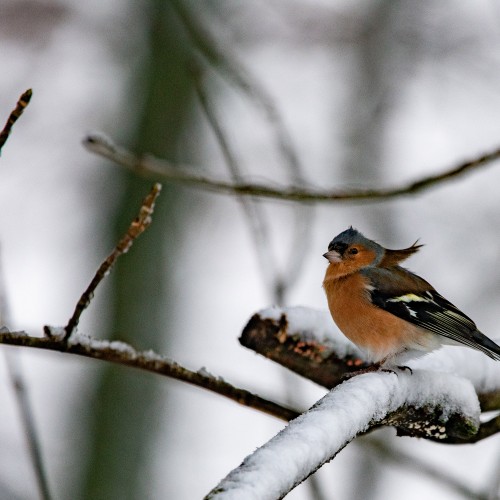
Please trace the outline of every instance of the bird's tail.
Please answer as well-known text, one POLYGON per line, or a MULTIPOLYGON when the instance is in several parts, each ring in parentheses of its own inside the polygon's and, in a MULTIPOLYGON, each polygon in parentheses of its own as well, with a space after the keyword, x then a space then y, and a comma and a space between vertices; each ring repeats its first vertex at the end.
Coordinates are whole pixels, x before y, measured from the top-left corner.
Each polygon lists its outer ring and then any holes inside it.
POLYGON ((478 330, 477 330, 471 334, 476 344, 474 348, 481 351, 487 355, 492 359, 500 361, 500 346, 487 337, 478 330))

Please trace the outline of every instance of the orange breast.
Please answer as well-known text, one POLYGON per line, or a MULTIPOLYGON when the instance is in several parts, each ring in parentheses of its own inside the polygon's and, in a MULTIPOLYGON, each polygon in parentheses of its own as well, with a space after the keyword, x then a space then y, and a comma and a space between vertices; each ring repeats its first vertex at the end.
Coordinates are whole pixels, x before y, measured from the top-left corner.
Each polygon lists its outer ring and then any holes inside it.
POLYGON ((373 361, 378 361, 408 349, 426 350, 427 336, 421 329, 371 304, 366 279, 361 274, 357 273, 339 278, 335 277, 335 270, 328 267, 323 285, 327 296, 329 308, 333 319, 343 334, 359 347, 370 355, 373 361))

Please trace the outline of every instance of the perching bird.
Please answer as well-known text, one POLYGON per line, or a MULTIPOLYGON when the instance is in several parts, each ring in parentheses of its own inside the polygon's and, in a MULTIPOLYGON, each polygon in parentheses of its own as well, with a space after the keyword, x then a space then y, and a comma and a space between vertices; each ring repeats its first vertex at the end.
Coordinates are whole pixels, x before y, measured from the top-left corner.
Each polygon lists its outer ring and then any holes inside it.
POLYGON ((500 347, 479 331, 473 321, 437 292, 428 282, 399 265, 403 261, 420 249, 422 245, 413 244, 410 248, 389 251, 351 227, 332 239, 324 256, 329 262, 323 284, 326 294, 330 311, 334 321, 347 338, 368 354, 371 360, 379 366, 399 366, 407 360, 420 356, 438 348, 443 344, 464 345, 483 352, 492 359, 500 360, 500 347))

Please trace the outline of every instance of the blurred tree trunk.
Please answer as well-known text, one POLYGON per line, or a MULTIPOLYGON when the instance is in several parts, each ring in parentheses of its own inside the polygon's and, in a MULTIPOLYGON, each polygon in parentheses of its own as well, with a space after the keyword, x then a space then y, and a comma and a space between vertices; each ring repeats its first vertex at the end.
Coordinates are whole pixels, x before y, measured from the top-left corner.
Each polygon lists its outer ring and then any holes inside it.
MULTIPOLYGON (((102 371, 93 396, 91 420, 88 435, 91 441, 82 480, 83 487, 80 497, 84 499, 131 499, 146 498, 151 495, 151 452, 157 439, 156 433, 161 429, 162 413, 166 403, 159 390, 160 380, 150 375, 106 365, 102 371)), ((179 210, 183 192, 166 186, 157 204, 153 225, 118 264, 110 277, 112 285, 110 296, 111 318, 107 338, 118 338, 142 349, 153 349, 160 353, 168 350, 170 332, 168 319, 173 309, 174 294, 170 287, 173 256, 180 242, 167 227, 176 218, 176 228, 185 227, 180 219, 185 218, 187 203, 179 210)), ((139 68, 135 87, 129 97, 131 103, 140 98, 142 108, 136 124, 135 134, 129 142, 137 152, 150 152, 155 155, 176 160, 181 146, 180 138, 190 126, 193 91, 186 69, 189 47, 181 28, 168 2, 152 0, 144 6, 149 10, 147 14, 148 53, 139 68)), ((109 221, 115 242, 127 227, 151 184, 127 173, 116 171, 124 190, 114 220, 109 221)))

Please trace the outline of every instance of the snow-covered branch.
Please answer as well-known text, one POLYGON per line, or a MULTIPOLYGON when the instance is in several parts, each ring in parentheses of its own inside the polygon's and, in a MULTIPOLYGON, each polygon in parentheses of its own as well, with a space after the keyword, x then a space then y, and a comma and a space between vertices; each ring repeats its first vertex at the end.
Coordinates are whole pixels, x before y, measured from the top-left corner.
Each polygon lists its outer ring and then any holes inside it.
POLYGON ((414 374, 377 372, 357 376, 341 384, 331 391, 308 411, 297 418, 271 440, 245 459, 241 465, 230 473, 207 495, 206 499, 271 500, 282 498, 321 466, 335 457, 338 452, 358 435, 379 424, 389 423, 390 415, 415 407, 428 414, 429 420, 413 423, 414 430, 437 439, 446 439, 450 432, 457 432, 472 435, 478 430, 480 409, 474 388, 468 380, 448 374, 437 374, 423 370, 414 370, 414 374), (428 424, 438 416, 439 424, 428 424), (463 422, 463 426, 456 426, 457 419, 463 422))
POLYGON ((152 351, 139 351, 129 344, 119 341, 110 341, 93 338, 75 333, 66 341, 65 336, 65 328, 45 327, 45 337, 30 336, 24 332, 10 332, 4 328, 0 333, 0 344, 35 348, 77 355, 106 361, 140 369, 185 382, 203 388, 239 403, 287 421, 296 417, 300 412, 283 406, 263 398, 246 390, 235 387, 222 378, 212 375, 204 368, 197 371, 193 371, 186 368, 166 357, 152 351))

